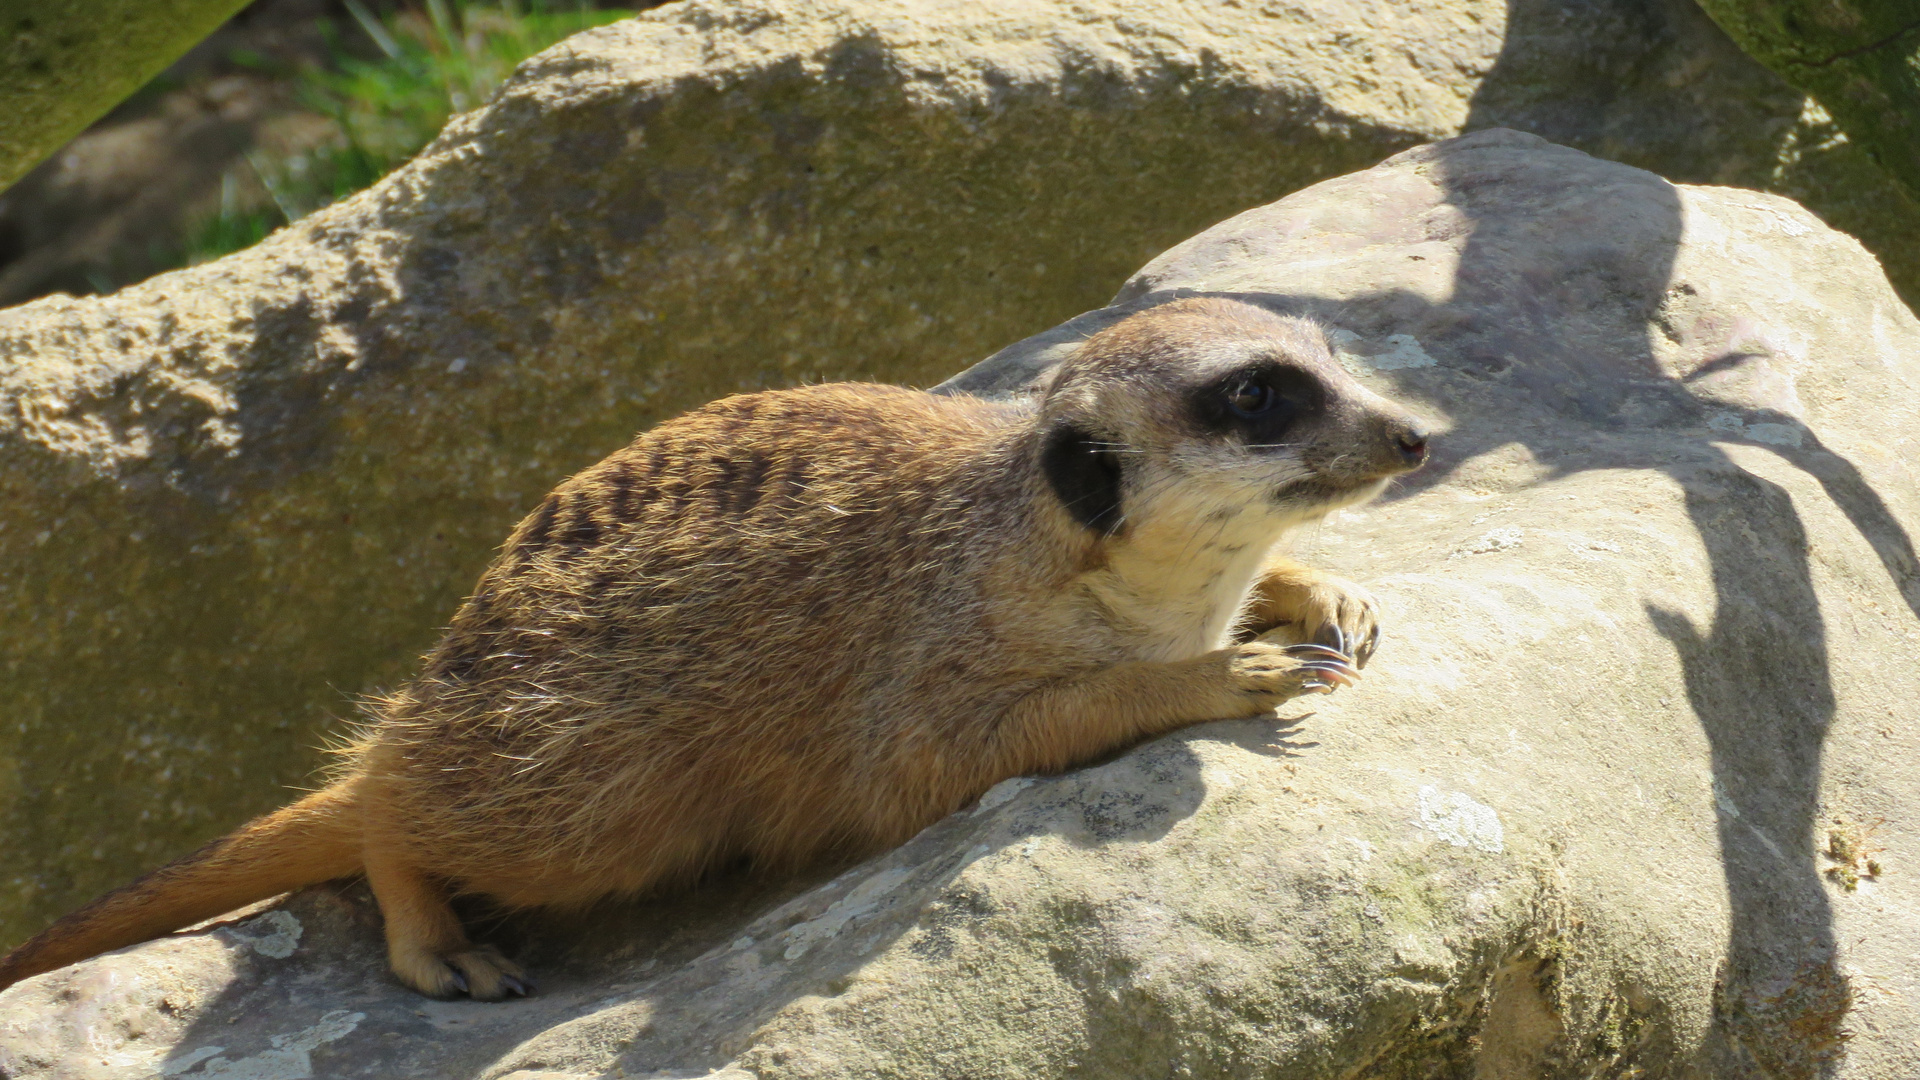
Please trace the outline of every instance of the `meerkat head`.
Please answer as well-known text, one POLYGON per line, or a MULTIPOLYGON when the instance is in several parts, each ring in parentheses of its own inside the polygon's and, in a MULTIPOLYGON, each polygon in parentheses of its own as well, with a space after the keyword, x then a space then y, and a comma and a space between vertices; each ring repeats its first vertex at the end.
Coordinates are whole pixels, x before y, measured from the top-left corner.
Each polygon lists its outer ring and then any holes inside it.
POLYGON ((1089 338, 1056 372, 1041 401, 1041 467, 1064 508, 1080 525, 1110 537, 1149 520, 1172 526, 1232 520, 1277 530, 1371 498, 1395 476, 1419 467, 1427 457, 1428 428, 1415 416, 1362 386, 1335 362, 1321 330, 1308 320, 1283 317, 1246 303, 1213 297, 1173 301, 1129 317, 1089 338))

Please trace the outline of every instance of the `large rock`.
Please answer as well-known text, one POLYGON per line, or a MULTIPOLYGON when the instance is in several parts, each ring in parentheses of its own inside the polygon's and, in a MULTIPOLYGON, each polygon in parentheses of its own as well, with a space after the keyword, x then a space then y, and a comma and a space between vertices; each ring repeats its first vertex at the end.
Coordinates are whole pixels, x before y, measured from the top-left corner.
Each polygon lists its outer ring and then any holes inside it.
POLYGON ((1508 122, 1685 179, 1785 185, 1900 258, 1920 261, 1920 221, 1849 147, 1826 141, 1798 95, 1746 58, 1686 1, 1483 0, 1249 6, 1233 2, 828 0, 683 2, 574 40, 530 62, 490 107, 460 119, 422 158, 375 189, 229 259, 97 299, 53 298, 0 314, 0 817, 9 869, 0 888, 0 943, 285 798, 361 693, 402 678, 512 522, 558 479, 666 415, 734 389, 843 376, 931 382, 997 346, 1095 305, 1145 258, 1220 217, 1437 136, 1508 122))
POLYGON ((1701 6, 1755 58, 1819 100, 1877 162, 1903 183, 1910 195, 1920 196, 1920 10, 1906 0, 1700 0, 1701 6))
POLYGON ((0 190, 4 188, 157 75, 242 8, 247 0, 86 0, 41 0, 33 4, 10 4, 0 16, 5 28, 0 40, 0 190))
POLYGON ((1109 307, 1009 348, 955 381, 980 392, 1015 392, 1091 327, 1178 292, 1227 292, 1324 319, 1357 375, 1442 421, 1435 463, 1377 506, 1334 519, 1298 544, 1302 556, 1369 581, 1390 607, 1390 637, 1360 687, 1282 710, 1283 720, 1203 725, 1072 775, 1007 781, 973 808, 825 884, 717 882, 692 897, 577 917, 515 920, 502 933, 542 973, 542 995, 501 1005, 422 1002, 382 973, 376 917, 357 888, 318 890, 224 927, 150 943, 28 981, 0 996, 0 1069, 13 1078, 414 1075, 560 1080, 585 1076, 860 1077, 1900 1077, 1920 1075, 1920 842, 1906 826, 1919 808, 1920 585, 1910 536, 1920 524, 1920 328, 1860 246, 1780 197, 1684 185, 1499 130, 1423 148, 1229 220, 1152 261, 1109 307))

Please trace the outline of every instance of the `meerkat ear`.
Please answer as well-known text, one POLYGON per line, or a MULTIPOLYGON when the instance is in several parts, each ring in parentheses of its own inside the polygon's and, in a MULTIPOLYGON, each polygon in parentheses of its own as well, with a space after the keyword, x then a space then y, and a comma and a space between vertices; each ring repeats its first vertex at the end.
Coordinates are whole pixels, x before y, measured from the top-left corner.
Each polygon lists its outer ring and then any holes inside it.
POLYGON ((1086 527, 1108 537, 1118 532, 1124 520, 1122 509, 1122 482, 1120 456, 1109 443, 1066 421, 1062 421, 1049 432, 1041 453, 1041 467, 1054 492, 1074 519, 1086 527))

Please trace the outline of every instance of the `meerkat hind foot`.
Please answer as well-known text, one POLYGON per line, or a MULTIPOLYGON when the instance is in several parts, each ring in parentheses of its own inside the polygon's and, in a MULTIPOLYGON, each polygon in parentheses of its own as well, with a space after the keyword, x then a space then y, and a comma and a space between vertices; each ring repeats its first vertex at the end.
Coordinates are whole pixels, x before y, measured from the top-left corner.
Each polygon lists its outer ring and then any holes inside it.
POLYGON ((509 960, 491 945, 463 945, 456 951, 440 956, 427 949, 412 950, 405 956, 392 957, 392 969, 403 984, 429 997, 444 1000, 465 996, 478 1001, 500 1001, 510 996, 527 996, 536 989, 532 980, 520 966, 509 960))

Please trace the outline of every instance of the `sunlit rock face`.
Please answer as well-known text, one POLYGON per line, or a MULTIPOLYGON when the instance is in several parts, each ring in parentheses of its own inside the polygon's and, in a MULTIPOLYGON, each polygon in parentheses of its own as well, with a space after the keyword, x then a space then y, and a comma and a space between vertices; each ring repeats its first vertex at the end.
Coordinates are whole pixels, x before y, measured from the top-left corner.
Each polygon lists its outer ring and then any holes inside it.
POLYGON ((28 981, 0 996, 0 1066, 16 1077, 424 1075, 559 1080, 588 1077, 1573 1076, 1878 1078, 1920 1075, 1918 842, 1903 825, 1920 809, 1919 573, 1911 539, 1920 525, 1920 328, 1867 253, 1790 201, 1744 190, 1685 186, 1513 132, 1493 131, 1417 149, 1225 221, 1149 262, 1108 306, 1011 346, 948 383, 949 392, 1018 393, 1095 327, 1175 294, 1223 292, 1320 319, 1356 376, 1436 420, 1435 460, 1369 508, 1343 513, 1296 539, 1295 555, 1364 581, 1386 600, 1389 636, 1360 685, 1259 720, 1202 725, 1065 776, 1013 779, 895 852, 808 882, 715 881, 687 898, 504 923, 495 934, 539 974, 540 995, 499 1005, 423 1002, 385 975, 376 913, 357 886, 313 891, 226 925, 137 947, 28 981))

